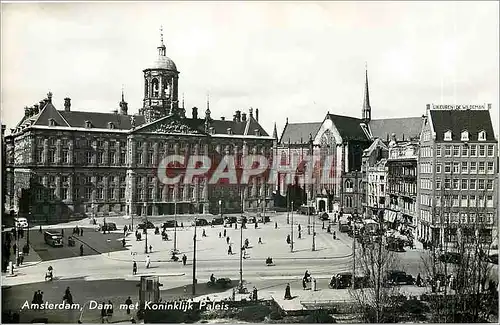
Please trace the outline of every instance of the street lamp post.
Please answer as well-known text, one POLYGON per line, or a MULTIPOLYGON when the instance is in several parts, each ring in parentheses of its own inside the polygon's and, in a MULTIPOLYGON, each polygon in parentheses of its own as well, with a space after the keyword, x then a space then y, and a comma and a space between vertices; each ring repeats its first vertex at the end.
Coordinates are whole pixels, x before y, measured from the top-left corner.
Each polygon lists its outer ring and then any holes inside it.
POLYGON ((176 212, 176 200, 174 200, 174 249, 174 253, 177 253, 177 229, 176 212))
POLYGON ((147 208, 146 202, 144 202, 144 214, 146 218, 145 221, 145 252, 147 255, 148 251, 148 223, 147 212, 146 208, 147 208))
POLYGON ((312 245, 312 251, 315 251, 316 250, 315 243, 315 238, 316 234, 315 229, 315 219, 313 216, 313 230, 312 245))
POLYGON ((294 241, 293 230, 293 202, 292 200, 291 213, 291 251, 293 254, 293 250, 294 246, 293 245, 294 241))
POLYGON ((193 246, 193 268, 192 289, 192 295, 194 296, 196 293, 196 251, 197 231, 197 216, 195 216, 194 222, 195 226, 194 224, 193 246))
POLYGON ((290 203, 289 198, 289 193, 287 189, 287 195, 286 193, 287 197, 287 224, 289 224, 290 223, 289 216, 290 203))
POLYGON ((243 221, 244 209, 243 190, 241 192, 241 207, 242 205, 241 217, 242 223, 240 227, 240 268, 239 272, 240 276, 239 287, 239 292, 243 294, 243 268, 242 270, 243 263, 242 265, 243 259, 243 221))
POLYGON ((222 219, 223 214, 222 213, 222 200, 220 200, 218 201, 219 205, 219 210, 220 216, 222 219))
POLYGON ((356 256, 356 221, 355 223, 357 216, 357 210, 354 210, 352 221, 353 227, 353 284, 356 274, 356 264, 355 260, 356 256))

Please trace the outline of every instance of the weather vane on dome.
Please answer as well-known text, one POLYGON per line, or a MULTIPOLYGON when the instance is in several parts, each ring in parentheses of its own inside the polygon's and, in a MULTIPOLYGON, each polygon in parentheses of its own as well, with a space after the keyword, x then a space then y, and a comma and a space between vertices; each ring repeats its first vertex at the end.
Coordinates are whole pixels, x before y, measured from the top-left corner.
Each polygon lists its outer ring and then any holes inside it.
POLYGON ((161 24, 160 28, 161 42, 162 46, 163 44, 163 27, 161 24))

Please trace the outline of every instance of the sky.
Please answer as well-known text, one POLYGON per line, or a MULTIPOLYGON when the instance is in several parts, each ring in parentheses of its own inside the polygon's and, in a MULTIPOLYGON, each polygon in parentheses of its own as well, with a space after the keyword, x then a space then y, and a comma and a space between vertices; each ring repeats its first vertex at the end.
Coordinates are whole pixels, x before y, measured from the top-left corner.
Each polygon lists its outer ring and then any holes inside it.
POLYGON ((497 137, 499 120, 499 4, 495 1, 483 2, 185 2, 3 3, 1 13, 1 121, 8 129, 15 126, 24 114, 23 108, 38 103, 51 90, 56 108, 62 110, 65 96, 72 98, 72 110, 107 112, 117 109, 123 87, 130 113, 137 113, 143 98, 143 70, 151 66, 157 55, 157 47, 160 43, 160 26, 163 26, 167 54, 176 64, 179 71, 179 97, 184 93, 186 112, 190 117, 192 107, 197 106, 204 112, 208 92, 212 116, 231 118, 237 109, 247 113, 250 107, 259 108, 259 121, 270 135, 276 122, 280 134, 288 116, 289 123, 322 121, 327 112, 361 118, 366 65, 368 70, 372 119, 425 115, 426 104, 477 104, 492 103, 491 114, 497 137))

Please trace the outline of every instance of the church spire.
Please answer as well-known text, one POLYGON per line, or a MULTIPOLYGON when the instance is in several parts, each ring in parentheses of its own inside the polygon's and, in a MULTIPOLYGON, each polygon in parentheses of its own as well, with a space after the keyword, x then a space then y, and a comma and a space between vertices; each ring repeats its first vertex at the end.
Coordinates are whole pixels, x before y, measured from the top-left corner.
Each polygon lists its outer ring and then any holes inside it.
POLYGON ((367 66, 365 61, 365 83, 364 98, 362 112, 362 118, 365 122, 366 123, 370 121, 371 119, 371 109, 369 95, 369 88, 368 81, 367 66))
POLYGON ((273 135, 273 139, 277 140, 278 136, 277 135, 277 130, 276 121, 274 124, 273 135))
POLYGON ((207 93, 207 102, 206 107, 207 105, 207 111, 210 111, 210 95, 208 91, 207 93))
POLYGON ((124 99, 124 91, 123 86, 122 84, 121 97, 121 102, 119 103, 120 109, 120 114, 123 115, 128 115, 128 104, 124 99))

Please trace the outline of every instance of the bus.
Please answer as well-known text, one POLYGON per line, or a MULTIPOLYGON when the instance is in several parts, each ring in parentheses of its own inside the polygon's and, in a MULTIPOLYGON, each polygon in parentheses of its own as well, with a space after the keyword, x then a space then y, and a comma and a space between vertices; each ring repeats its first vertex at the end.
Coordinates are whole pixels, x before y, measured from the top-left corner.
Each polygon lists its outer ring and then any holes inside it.
POLYGON ((63 245, 63 238, 61 234, 56 232, 50 232, 46 231, 44 234, 45 243, 51 246, 56 247, 62 247, 63 245))

